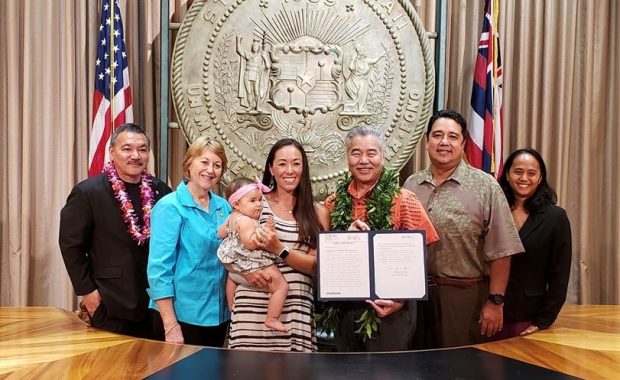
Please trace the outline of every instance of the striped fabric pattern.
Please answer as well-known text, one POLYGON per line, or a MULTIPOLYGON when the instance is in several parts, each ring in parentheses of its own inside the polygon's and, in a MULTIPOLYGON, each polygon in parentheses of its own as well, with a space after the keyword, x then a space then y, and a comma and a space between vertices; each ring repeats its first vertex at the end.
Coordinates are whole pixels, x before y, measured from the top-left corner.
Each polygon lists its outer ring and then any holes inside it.
MULTIPOLYGON (((242 285, 237 287, 229 337, 229 348, 271 351, 287 351, 312 352, 317 350, 314 321, 314 305, 313 278, 295 270, 280 260, 277 265, 289 284, 289 292, 280 319, 290 332, 285 333, 268 330, 264 325, 270 293, 257 291, 242 285)), ((282 243, 294 249, 308 251, 307 246, 298 244, 297 223, 284 220, 275 216, 266 201, 261 218, 261 223, 265 222, 269 216, 273 216, 275 221, 278 235, 282 243)))

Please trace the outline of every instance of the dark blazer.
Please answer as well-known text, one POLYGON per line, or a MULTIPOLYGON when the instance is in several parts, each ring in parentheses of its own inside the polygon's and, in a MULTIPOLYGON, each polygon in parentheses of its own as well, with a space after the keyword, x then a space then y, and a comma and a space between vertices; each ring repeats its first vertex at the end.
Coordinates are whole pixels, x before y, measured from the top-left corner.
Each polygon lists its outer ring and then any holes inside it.
MULTIPOLYGON (((98 289, 108 313, 109 317, 134 321, 141 320, 147 312, 149 298, 146 291, 148 284, 146 274, 148 251, 148 243, 140 247, 132 238, 122 217, 118 202, 115 198, 111 185, 103 173, 81 182, 73 188, 60 214, 59 244, 64 261, 75 291, 77 295, 84 295, 98 289)), ((164 182, 154 178, 152 184, 155 201, 172 191, 164 182)))
POLYGON ((569 279, 571 263, 571 232, 570 223, 564 209, 554 205, 548 205, 529 215, 519 233, 526 252, 512 256, 509 281, 507 287, 504 311, 506 323, 528 321, 542 329, 548 328, 555 320, 565 300, 569 279))

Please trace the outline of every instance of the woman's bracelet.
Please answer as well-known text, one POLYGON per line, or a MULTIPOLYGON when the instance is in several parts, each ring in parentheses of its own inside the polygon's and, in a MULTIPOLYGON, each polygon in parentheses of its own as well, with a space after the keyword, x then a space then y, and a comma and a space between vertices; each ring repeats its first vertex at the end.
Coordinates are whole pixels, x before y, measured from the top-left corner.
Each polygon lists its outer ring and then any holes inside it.
POLYGON ((167 330, 165 330, 165 335, 168 335, 171 331, 177 327, 181 326, 178 324, 180 323, 175 323, 174 325, 167 330))

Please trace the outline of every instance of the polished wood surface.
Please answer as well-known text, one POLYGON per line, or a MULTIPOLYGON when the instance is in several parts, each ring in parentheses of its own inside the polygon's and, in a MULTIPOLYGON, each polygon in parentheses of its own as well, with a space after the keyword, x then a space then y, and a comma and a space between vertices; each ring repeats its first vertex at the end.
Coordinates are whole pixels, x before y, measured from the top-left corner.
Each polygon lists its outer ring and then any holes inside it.
POLYGON ((490 352, 581 378, 592 379, 620 379, 620 306, 614 305, 565 305, 554 325, 550 328, 525 337, 521 337, 475 346, 476 347, 490 352))
MULTIPOLYGON (((200 347, 175 345, 123 336, 94 329, 87 326, 70 312, 53 308, 30 308, 0 308, 0 379, 69 378, 141 378, 151 375, 201 349, 200 347)), ((552 328, 529 336, 475 346, 479 349, 581 378, 604 379, 620 378, 620 306, 566 305, 552 328)))
POLYGON ((154 373, 187 356, 201 349, 200 347, 175 345, 129 337, 106 332, 89 327, 70 312, 53 308, 27 307, 29 308, 0 308, 0 379, 62 379, 97 378, 101 379, 142 378, 154 373))

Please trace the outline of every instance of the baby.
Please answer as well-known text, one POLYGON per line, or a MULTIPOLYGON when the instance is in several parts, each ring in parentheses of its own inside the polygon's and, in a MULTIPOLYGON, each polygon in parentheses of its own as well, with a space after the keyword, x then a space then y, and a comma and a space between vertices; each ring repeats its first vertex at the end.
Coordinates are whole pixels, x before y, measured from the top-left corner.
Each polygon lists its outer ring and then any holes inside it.
MULTIPOLYGON (((227 187, 228 200, 234 210, 225 223, 219 228, 218 236, 224 239, 220 245, 217 253, 220 260, 231 273, 245 274, 261 270, 271 278, 268 290, 271 294, 268 306, 265 324, 269 329, 284 332, 288 331, 279 318, 288 293, 288 283, 274 263, 278 256, 260 249, 255 242, 254 235, 259 228, 267 228, 275 231, 275 223, 271 217, 264 227, 260 226, 259 220, 263 207, 263 192, 270 192, 269 188, 261 183, 243 177, 235 180, 227 187)), ((232 280, 230 274, 227 279, 226 290, 229 306, 232 310, 232 302, 237 284, 232 280)))

